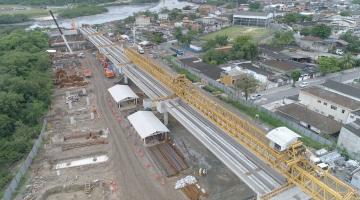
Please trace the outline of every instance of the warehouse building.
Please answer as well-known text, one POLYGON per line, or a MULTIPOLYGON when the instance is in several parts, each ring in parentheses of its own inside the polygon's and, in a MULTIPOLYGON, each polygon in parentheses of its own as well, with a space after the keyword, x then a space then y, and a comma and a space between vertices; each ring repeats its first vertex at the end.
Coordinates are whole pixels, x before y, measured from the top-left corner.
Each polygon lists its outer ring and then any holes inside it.
POLYGON ((133 114, 132 114, 127 117, 129 121, 132 126, 136 131, 140 137, 143 142, 144 146, 148 146, 147 147, 156 145, 165 142, 169 132, 169 129, 150 111, 139 111, 133 114))
POLYGON ((238 13, 233 15, 233 24, 235 25, 254 26, 259 26, 266 27, 269 25, 273 18, 273 14, 272 13, 256 12, 240 12, 238 13))
POLYGON ((134 108, 136 108, 136 106, 138 102, 139 97, 133 92, 129 86, 125 85, 118 85, 118 84, 108 89, 108 91, 112 97, 116 105, 119 110, 126 110, 134 108))

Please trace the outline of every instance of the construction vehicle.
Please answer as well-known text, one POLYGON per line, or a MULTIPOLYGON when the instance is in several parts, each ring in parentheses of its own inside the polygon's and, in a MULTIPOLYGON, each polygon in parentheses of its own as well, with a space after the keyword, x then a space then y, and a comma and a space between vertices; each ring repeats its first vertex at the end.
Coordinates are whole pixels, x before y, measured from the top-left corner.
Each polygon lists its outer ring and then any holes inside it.
POLYGON ((114 78, 115 76, 114 68, 113 67, 110 63, 106 56, 99 52, 97 52, 96 56, 99 61, 100 61, 101 65, 103 68, 105 77, 110 78, 114 78))
POLYGON ((115 75, 114 71, 108 68, 104 68, 104 75, 108 78, 114 78, 115 76, 115 75))
POLYGON ((261 197, 263 199, 270 199, 280 192, 294 185, 298 186, 306 193, 316 200, 358 200, 360 197, 356 190, 327 171, 322 169, 314 164, 305 156, 306 148, 300 140, 296 141, 287 149, 283 151, 279 151, 269 146, 269 141, 265 136, 264 132, 250 122, 231 112, 219 104, 209 98, 196 87, 183 75, 173 75, 165 70, 160 66, 152 62, 147 58, 141 55, 135 50, 128 47, 125 51, 126 56, 136 65, 151 75, 161 83, 166 86, 177 96, 197 110, 205 117, 227 133, 256 156, 285 176, 287 179, 288 183, 281 187, 261 197))

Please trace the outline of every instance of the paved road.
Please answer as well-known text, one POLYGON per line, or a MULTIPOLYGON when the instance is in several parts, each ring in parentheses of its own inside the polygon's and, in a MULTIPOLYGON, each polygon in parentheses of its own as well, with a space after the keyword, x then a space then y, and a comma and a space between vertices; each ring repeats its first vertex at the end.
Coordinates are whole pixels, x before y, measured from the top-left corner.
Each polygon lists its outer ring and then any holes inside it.
MULTIPOLYGON (((256 102, 257 104, 262 105, 266 104, 283 99, 285 97, 293 96, 299 94, 300 89, 298 86, 294 88, 294 87, 287 85, 286 86, 275 88, 261 92, 259 94, 263 95, 262 99, 256 102)), ((341 72, 330 74, 324 77, 318 77, 314 79, 310 79, 305 81, 309 83, 309 86, 315 85, 319 85, 325 82, 326 79, 332 79, 337 81, 344 82, 350 81, 357 78, 360 78, 360 68, 353 68, 355 69, 351 69, 341 72)))

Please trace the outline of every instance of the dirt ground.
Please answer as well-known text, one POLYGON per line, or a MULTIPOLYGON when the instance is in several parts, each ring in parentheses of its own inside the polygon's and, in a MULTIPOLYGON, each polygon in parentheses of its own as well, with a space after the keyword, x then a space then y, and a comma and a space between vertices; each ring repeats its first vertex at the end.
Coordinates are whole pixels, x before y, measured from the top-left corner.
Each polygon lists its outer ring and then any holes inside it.
POLYGON ((233 173, 218 159, 189 132, 179 123, 172 117, 169 120, 169 129, 177 147, 184 155, 190 167, 190 170, 195 173, 200 185, 206 190, 209 195, 208 199, 219 200, 242 200, 251 199, 254 197, 255 193, 233 173), (200 168, 207 169, 207 176, 199 176, 197 172, 198 172, 200 168))
MULTIPOLYGON (((87 85, 79 87, 58 88, 54 90, 52 106, 47 118, 48 124, 45 142, 33 164, 30 168, 28 178, 15 199, 63 200, 84 199, 159 200, 186 200, 185 195, 179 190, 174 189, 175 182, 184 176, 192 174, 197 178, 201 187, 205 189, 208 194, 208 199, 235 199, 240 200, 251 199, 255 194, 209 151, 176 121, 170 117, 169 129, 176 146, 184 156, 190 168, 169 179, 163 176, 143 145, 136 133, 130 126, 125 116, 134 111, 118 112, 107 90, 111 86, 119 82, 120 78, 108 79, 104 77, 101 65, 96 59, 94 53, 89 51, 85 53, 85 58, 79 58, 79 66, 73 66, 72 71, 79 72, 85 67, 92 69, 92 77, 86 79, 87 85), (71 167, 75 163, 87 158, 95 162, 95 156, 105 156, 109 159, 101 163, 85 164, 75 167, 71 167), (64 102, 69 95, 78 95, 79 99, 69 105, 64 102), (197 174, 200 167, 208 170, 208 174, 202 177, 197 174), (57 168, 60 163, 65 163, 65 168, 57 168), (80 95, 85 88, 87 95, 80 95)), ((142 96, 140 89, 132 84, 128 84, 136 93, 142 96)))

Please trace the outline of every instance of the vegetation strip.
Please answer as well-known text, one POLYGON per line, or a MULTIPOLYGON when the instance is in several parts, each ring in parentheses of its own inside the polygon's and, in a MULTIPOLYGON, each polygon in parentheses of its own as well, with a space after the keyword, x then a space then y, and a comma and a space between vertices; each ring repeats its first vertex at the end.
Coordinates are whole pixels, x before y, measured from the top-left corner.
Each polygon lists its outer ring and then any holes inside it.
POLYGON ((16 163, 29 153, 32 147, 34 139, 37 138, 41 128, 41 119, 50 104, 52 90, 51 67, 50 59, 46 51, 48 47, 48 38, 46 34, 39 31, 30 31, 16 30, 9 33, 4 33, 0 34, 0 102, 0 177, 0 188, 3 189, 9 182, 14 174, 10 169, 15 169, 16 163))

